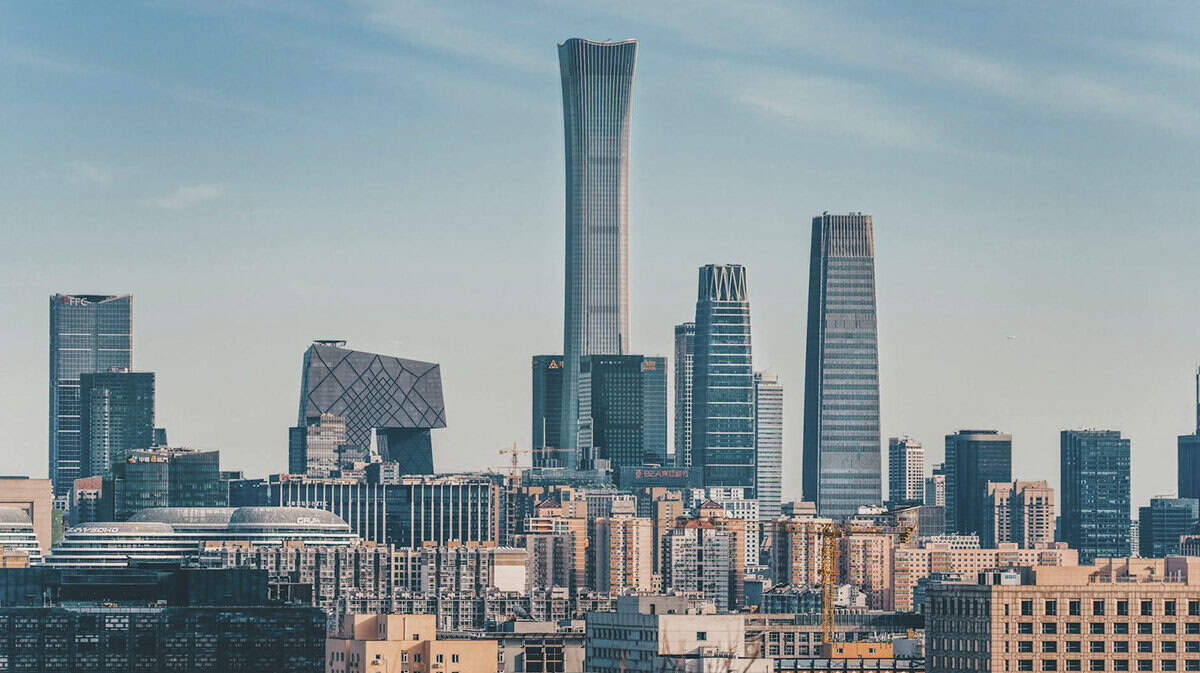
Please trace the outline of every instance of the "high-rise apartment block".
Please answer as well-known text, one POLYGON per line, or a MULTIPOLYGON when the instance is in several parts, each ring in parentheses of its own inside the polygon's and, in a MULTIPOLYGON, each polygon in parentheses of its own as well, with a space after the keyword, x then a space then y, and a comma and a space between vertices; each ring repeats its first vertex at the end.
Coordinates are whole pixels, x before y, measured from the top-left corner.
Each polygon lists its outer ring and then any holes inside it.
POLYGON ((751 352, 751 331, 746 269, 741 265, 710 265, 700 267, 699 273, 693 380, 692 465, 703 472, 702 482, 707 487, 742 487, 754 491, 756 473, 754 418, 754 388, 751 352))
MULTIPOLYGON (((308 461, 306 445, 295 443, 308 440, 310 426, 322 424, 322 415, 340 416, 345 425, 345 442, 339 449, 341 460, 347 463, 371 461, 372 437, 379 457, 398 464, 401 474, 429 474, 433 472, 431 429, 444 428, 446 423, 439 364, 430 363, 346 349, 344 341, 316 341, 304 353, 297 426, 289 431, 289 462, 296 465, 321 464, 320 460, 308 461)), ((324 452, 324 447, 313 450, 324 452)))
POLYGON ((913 503, 922 501, 924 494, 924 450, 920 442, 907 437, 894 437, 889 439, 889 482, 888 497, 890 501, 897 503, 913 503))
POLYGON ((81 419, 80 431, 84 476, 109 474, 115 465, 124 462, 131 450, 149 448, 154 445, 155 391, 155 378, 153 373, 139 373, 124 371, 80 374, 79 382, 81 419))
POLYGON ((696 525, 677 527, 667 533, 662 543, 662 565, 663 589, 668 591, 697 594, 714 603, 719 611, 728 612, 731 607, 731 582, 741 578, 737 571, 737 541, 733 533, 715 528, 696 525))
POLYGON ((695 322, 685 322, 675 326, 674 333, 675 372, 674 377, 675 392, 674 401, 674 450, 675 464, 680 467, 689 467, 693 464, 691 455, 693 426, 692 422, 693 390, 693 368, 695 341, 695 322))
POLYGON ((933 466, 932 475, 925 480, 924 501, 924 505, 929 506, 939 506, 944 507, 946 504, 946 480, 944 463, 933 466))
POLYGON ((756 372, 754 376, 755 404, 755 454, 757 462, 756 489, 760 520, 772 520, 780 517, 782 489, 783 433, 784 390, 778 375, 771 372, 756 372))
POLYGON ((561 439, 562 407, 563 401, 564 361, 562 355, 535 355, 532 359, 532 424, 531 433, 532 465, 536 467, 563 467, 569 462, 558 447, 561 439))
POLYGON ((82 418, 80 380, 82 374, 131 369, 133 364, 132 333, 132 295, 77 295, 55 294, 50 297, 49 456, 49 474, 57 498, 64 499, 69 495, 75 479, 87 476, 90 466, 82 442, 82 418))
POLYGON ((610 469, 617 474, 621 468, 661 463, 666 458, 666 358, 635 355, 593 355, 580 358, 578 437, 577 447, 581 466, 586 469, 610 469))
POLYGON ((1159 497, 1150 499, 1149 506, 1139 508, 1138 529, 1139 543, 1138 548, 1140 556, 1148 558, 1162 558, 1167 556, 1180 554, 1180 542, 1182 537, 1195 531, 1196 526, 1200 519, 1200 501, 1190 498, 1171 498, 1159 497))
POLYGON ((1130 442, 1114 430, 1063 430, 1060 435, 1060 471, 1062 506, 1062 539, 1079 551, 1081 563, 1101 558, 1119 558, 1128 556, 1130 547, 1130 442))
POLYGON ((961 430, 945 437, 946 505, 946 532, 966 534, 979 533, 984 529, 991 514, 990 510, 985 511, 984 505, 989 482, 1012 482, 1011 467, 1012 442, 1010 435, 1002 434, 995 430, 961 430))
POLYGON ((877 336, 873 228, 872 217, 863 214, 823 215, 813 218, 808 302, 803 453, 803 499, 815 502, 819 515, 840 518, 853 516, 860 505, 877 504, 882 500, 877 336))
POLYGON ((649 519, 625 515, 597 518, 594 524, 593 548, 596 591, 619 594, 651 591, 653 582, 652 524, 649 519))
MULTIPOLYGON (((637 51, 637 41, 601 42, 572 38, 558 46, 563 100, 566 190, 565 201, 565 229, 564 374, 560 448, 576 448, 580 365, 582 357, 590 355, 620 355, 630 352, 629 301, 629 230, 628 207, 629 153, 633 78, 637 51)), ((576 467, 573 454, 567 467, 576 467)))
POLYGON ((1054 542, 1055 532, 1055 504, 1054 491, 1046 481, 1018 481, 1010 483, 988 482, 984 506, 985 511, 990 513, 983 528, 979 533, 983 547, 994 547, 1003 543, 1015 543, 1021 548, 1031 549, 1040 545, 1054 542))

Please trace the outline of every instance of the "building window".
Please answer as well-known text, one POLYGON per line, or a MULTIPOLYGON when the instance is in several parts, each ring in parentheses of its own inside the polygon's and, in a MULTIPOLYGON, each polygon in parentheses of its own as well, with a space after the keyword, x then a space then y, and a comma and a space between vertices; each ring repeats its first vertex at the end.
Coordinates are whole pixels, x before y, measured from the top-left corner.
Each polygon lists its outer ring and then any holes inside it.
POLYGON ((1164 603, 1163 615, 1168 616, 1176 616, 1176 608, 1177 604, 1175 600, 1166 600, 1164 603))
POLYGON ((1160 641, 1160 651, 1166 653, 1174 653, 1177 651, 1176 646, 1176 642, 1170 640, 1160 641))
POLYGON ((707 639, 707 633, 705 632, 696 632, 696 640, 699 641, 706 641, 707 639))
POLYGON ((1188 634, 1200 634, 1200 623, 1190 622, 1185 624, 1185 632, 1188 634))
POLYGON ((1200 671, 1200 660, 1193 659, 1185 660, 1185 671, 1200 671))
POLYGON ((1188 600, 1188 616, 1200 616, 1200 600, 1188 600))
POLYGON ((1105 600, 1093 600, 1092 614, 1095 616, 1103 616, 1105 613, 1105 600))
POLYGON ((1105 660, 1101 659, 1093 659, 1089 661, 1089 671, 1105 671, 1105 660))
POLYGON ((1129 634, 1129 626, 1127 622, 1114 622, 1112 632, 1115 634, 1129 634))
POLYGON ((1177 633, 1176 628, 1176 622, 1163 622, 1161 625, 1161 633, 1164 634, 1173 635, 1177 633))
POLYGON ((1105 633, 1105 623, 1101 622, 1094 622, 1089 624, 1089 633, 1095 635, 1101 635, 1105 633))
POLYGON ((1081 600, 1070 600, 1068 606, 1068 614, 1071 616, 1081 616, 1081 600))
POLYGON ((1101 641, 1090 641, 1089 646, 1089 652, 1094 653, 1105 653, 1105 641, 1099 640, 1101 641))
POLYGON ((451 663, 459 663, 459 655, 457 654, 452 654, 451 657, 451 663))
POLYGON ((1185 651, 1192 653, 1200 653, 1200 641, 1196 641, 1192 640, 1185 643, 1185 651))
POLYGON ((1057 642, 1052 640, 1042 641, 1042 651, 1045 653, 1057 653, 1057 642))
POLYGON ((1045 615, 1050 616, 1057 616, 1057 600, 1045 600, 1045 615))
POLYGON ((1153 634, 1153 624, 1148 622, 1139 622, 1137 626, 1137 634, 1153 634))
POLYGON ((1053 659, 1043 659, 1042 662, 1042 671, 1057 671, 1057 660, 1053 659))
POLYGON ((1065 651, 1071 653, 1076 653, 1081 652, 1081 642, 1076 640, 1077 641, 1065 641, 1065 651))
POLYGON ((1153 616, 1153 600, 1142 600, 1140 603, 1140 616, 1153 616))
POLYGON ((1153 660, 1149 659, 1138 659, 1137 662, 1137 671, 1153 671, 1153 660))
POLYGON ((1032 622, 1021 622, 1017 624, 1018 628, 1018 634, 1030 634, 1034 633, 1033 624, 1032 622))
POLYGON ((1065 624, 1066 632, 1068 634, 1081 634, 1081 624, 1078 622, 1069 622, 1065 624))
POLYGON ((1033 653, 1033 641, 1019 641, 1017 644, 1017 652, 1022 653, 1033 653))
POLYGON ((1017 671, 1033 671, 1033 660, 1029 659, 1021 659, 1017 661, 1017 671))
POLYGON ((1176 660, 1172 659, 1165 659, 1160 662, 1162 671, 1177 671, 1176 660))
POLYGON ((1020 604, 1020 608, 1021 616, 1033 616, 1033 600, 1022 600, 1020 604))
POLYGON ((1081 661, 1077 659, 1068 659, 1065 663, 1065 671, 1081 671, 1081 661))
POLYGON ((1129 646, 1128 641, 1121 640, 1119 641, 1113 641, 1112 648, 1113 652, 1122 653, 1127 653, 1129 650, 1129 646))
POLYGON ((1153 652, 1153 641, 1138 641, 1137 646, 1137 651, 1140 653, 1146 653, 1153 652))
POLYGON ((1129 604, 1127 600, 1118 600, 1116 604, 1116 614, 1119 616, 1129 616, 1129 604))
POLYGON ((1042 634, 1057 634, 1057 622, 1043 622, 1042 627, 1042 634))
POLYGON ((436 657, 436 663, 443 663, 444 661, 444 655, 442 654, 437 654, 436 657))
POLYGON ((1126 659, 1117 659, 1113 661, 1113 671, 1129 671, 1129 661, 1126 659))

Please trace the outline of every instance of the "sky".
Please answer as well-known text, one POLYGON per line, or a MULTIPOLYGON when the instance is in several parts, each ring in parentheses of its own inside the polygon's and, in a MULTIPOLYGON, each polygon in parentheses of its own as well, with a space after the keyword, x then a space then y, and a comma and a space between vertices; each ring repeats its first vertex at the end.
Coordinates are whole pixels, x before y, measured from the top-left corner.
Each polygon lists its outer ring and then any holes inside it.
POLYGON ((0 212, 0 472, 45 476, 47 457, 48 296, 53 293, 134 293, 134 368, 157 373, 158 419, 173 445, 220 449, 223 467, 258 476, 287 470, 287 428, 295 423, 302 353, 313 338, 346 338, 350 347, 441 363, 449 426, 434 435, 435 466, 444 472, 505 465, 500 447, 530 442, 530 355, 561 352, 564 242, 561 92, 555 45, 568 37, 639 40, 632 120, 630 202, 632 353, 670 355, 673 325, 694 316, 696 269, 707 262, 748 265, 755 367, 778 372, 786 386, 784 496, 799 497, 808 245, 813 214, 858 211, 875 217, 883 437, 908 434, 926 445, 929 464, 941 460, 945 435, 961 428, 996 428, 1013 434, 1013 477, 1058 480, 1058 431, 1067 428, 1117 428, 1133 441, 1133 507, 1175 490, 1175 437, 1195 429, 1194 376, 1200 357, 1200 314, 1196 279, 1200 202, 1200 6, 1195 3, 757 2, 232 2, 230 1, 0 4, 0 212))

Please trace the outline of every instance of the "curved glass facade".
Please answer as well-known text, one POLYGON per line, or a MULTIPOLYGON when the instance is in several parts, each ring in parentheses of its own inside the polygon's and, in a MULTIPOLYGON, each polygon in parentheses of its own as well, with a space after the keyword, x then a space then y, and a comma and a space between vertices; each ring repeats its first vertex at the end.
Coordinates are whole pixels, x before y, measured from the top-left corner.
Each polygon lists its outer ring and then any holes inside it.
MULTIPOLYGON (((576 448, 580 357, 588 355, 611 355, 629 353, 628 246, 628 200, 629 142, 633 78, 637 41, 601 42, 571 38, 558 46, 563 95, 566 191, 565 198, 565 280, 563 413, 560 448, 576 448)), ((578 457, 567 451, 571 467, 575 467, 578 457)))

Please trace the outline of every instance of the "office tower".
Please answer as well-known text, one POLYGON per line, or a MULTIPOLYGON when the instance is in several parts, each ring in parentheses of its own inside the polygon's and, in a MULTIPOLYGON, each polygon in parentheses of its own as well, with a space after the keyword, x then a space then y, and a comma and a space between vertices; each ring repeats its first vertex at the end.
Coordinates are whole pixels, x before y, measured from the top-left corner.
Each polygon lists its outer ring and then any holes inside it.
POLYGON ((1157 497, 1151 499, 1149 506, 1140 507, 1138 520, 1139 548, 1140 556, 1148 558, 1161 558, 1167 556, 1180 554, 1180 540, 1182 536, 1193 532, 1200 519, 1200 501, 1189 498, 1173 498, 1157 497))
POLYGON ((154 428, 153 435, 153 446, 167 446, 168 444, 166 428, 154 428))
POLYGON ((131 450, 154 447, 155 389, 155 377, 153 373, 137 373, 125 371, 80 374, 80 435, 82 476, 104 475, 111 472, 113 465, 123 463, 131 450))
POLYGON ((924 450, 920 443, 907 437, 889 439, 889 480, 888 499, 894 503, 909 502, 919 502, 923 499, 924 477, 924 450))
POLYGON ((777 375, 771 372, 756 372, 754 376, 755 394, 755 453, 757 462, 756 481, 759 516, 762 520, 774 520, 780 516, 783 446, 783 386, 777 375))
POLYGON ((666 411, 665 358, 653 358, 636 355, 594 355, 580 358, 579 430, 578 453, 583 469, 610 469, 616 474, 624 467, 635 467, 649 463, 660 464, 666 447, 666 411))
MULTIPOLYGON (((370 459, 371 439, 374 433, 378 453, 382 460, 398 463, 403 474, 428 474, 433 472, 431 429, 445 427, 446 423, 439 364, 430 363, 345 349, 345 341, 315 341, 304 354, 297 428, 306 432, 289 431, 289 440, 307 437, 309 425, 320 424, 324 414, 343 417, 347 442, 339 449, 344 461, 349 457, 365 462, 370 459)), ((289 447, 289 454, 307 455, 307 447, 289 447)))
POLYGON ((756 473, 750 311, 745 267, 737 264, 718 265, 710 264, 699 268, 693 382, 692 447, 692 466, 702 472, 702 483, 708 487, 741 487, 750 489, 752 498, 756 473))
POLYGON ((618 515, 610 517, 602 517, 595 520, 593 542, 594 546, 595 590, 609 593, 646 592, 652 590, 653 577, 652 568, 652 526, 649 519, 625 515, 618 515))
POLYGON ((289 428, 289 473, 320 477, 332 476, 341 466, 342 449, 347 445, 346 421, 344 416, 322 412, 315 421, 304 427, 289 428))
MULTIPOLYGON (((1130 557, 1137 558, 1141 556, 1140 547, 1140 526, 1137 520, 1130 521, 1130 557)), ((1184 551, 1185 539, 1181 538, 1180 542, 1181 552, 1182 555, 1194 555, 1184 551)))
POLYGON ((813 219, 811 247, 805 375, 805 403, 803 457, 803 499, 815 502, 820 515, 841 518, 853 515, 859 506, 881 502, 881 474, 877 335, 875 297, 873 228, 872 217, 863 214, 835 215, 824 214, 813 219))
POLYGON ((946 507, 946 532, 965 534, 979 533, 983 530, 990 512, 985 512, 983 506, 987 492, 987 482, 1011 482, 1011 457, 1012 449, 1011 436, 994 430, 961 430, 945 437, 946 507))
POLYGON ((565 224, 564 381, 560 448, 576 448, 580 357, 591 355, 624 354, 630 351, 628 281, 628 178, 632 88, 637 41, 599 42, 573 38, 558 46, 563 98, 566 189, 565 202, 565 224))
POLYGON ((1061 483, 1063 540, 1079 551, 1081 563, 1089 563, 1098 558, 1116 558, 1128 556, 1130 548, 1129 532, 1130 510, 1130 440, 1121 437, 1118 430, 1063 430, 1060 435, 1060 477, 1061 483))
POLYGON ((644 463, 662 466, 667 465, 667 428, 668 424, 667 401, 667 358, 662 356, 644 356, 642 361, 643 439, 644 463))
POLYGON ((1200 499, 1200 368, 1196 376, 1196 428, 1194 434, 1178 436, 1177 455, 1177 480, 1178 484, 1177 493, 1180 498, 1187 498, 1200 499))
POLYGON ((676 467, 690 467, 692 463, 691 451, 692 447, 693 363, 694 358, 695 322, 685 322, 674 327, 675 361, 674 444, 674 455, 676 467))
POLYGON ((935 466, 930 477, 925 480, 925 485, 924 504, 928 506, 945 506, 946 488, 946 480, 944 462, 935 466))
POLYGON ((79 378, 82 374, 130 369, 132 365, 132 295, 75 295, 55 294, 50 297, 49 458, 49 476, 53 483, 55 497, 62 498, 69 496, 74 480, 84 476, 88 468, 82 445, 79 378))
POLYGON ((562 467, 569 461, 557 450, 561 436, 560 427, 562 422, 563 386, 564 361, 562 355, 534 355, 532 359, 532 415, 531 432, 532 466, 537 467, 562 467))
POLYGON ((143 509, 163 507, 224 507, 228 505, 228 494, 219 477, 219 452, 214 450, 205 451, 192 449, 159 447, 152 449, 138 449, 130 451, 125 461, 115 466, 110 478, 105 479, 105 498, 111 493, 113 514, 116 521, 125 521, 143 509))
POLYGON ((1005 543, 1014 543, 1020 548, 1029 549, 1054 542, 1055 522, 1055 506, 1054 491, 1046 481, 1018 481, 1010 483, 988 482, 984 506, 988 513, 983 530, 979 531, 982 547, 992 548, 1005 543))

